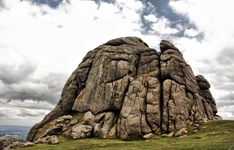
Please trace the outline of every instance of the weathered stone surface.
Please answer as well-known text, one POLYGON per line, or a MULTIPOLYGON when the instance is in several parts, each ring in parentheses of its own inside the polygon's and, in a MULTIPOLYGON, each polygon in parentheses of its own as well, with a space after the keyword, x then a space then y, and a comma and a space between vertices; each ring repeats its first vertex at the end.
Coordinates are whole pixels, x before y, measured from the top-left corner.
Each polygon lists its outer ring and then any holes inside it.
POLYGON ((185 61, 183 58, 183 56, 179 51, 172 49, 168 49, 161 53, 160 57, 161 75, 163 80, 169 79, 173 80, 179 84, 184 85, 186 89, 187 90, 194 93, 198 92, 198 87, 195 76, 194 75, 191 68, 190 67, 185 61))
POLYGON ((45 138, 48 136, 59 135, 75 139, 93 136, 100 138, 119 138, 125 140, 140 138, 150 134, 161 133, 171 137, 174 130, 178 130, 188 125, 194 124, 200 124, 208 120, 221 119, 216 115, 217 111, 214 99, 209 91, 210 85, 206 79, 201 75, 195 76, 191 68, 185 61, 181 52, 172 44, 168 41, 164 40, 160 43, 160 48, 161 52, 157 52, 156 50, 151 48, 139 38, 135 37, 125 37, 111 40, 89 52, 78 67, 72 74, 66 83, 62 92, 61 98, 54 110, 47 115, 43 120, 32 128, 28 135, 27 140, 34 141, 45 138), (54 119, 58 123, 43 133, 37 133, 44 127, 53 121, 54 119), (83 114, 82 119, 74 119, 76 114, 83 114))
POLYGON ((160 51, 163 53, 165 50, 172 49, 179 51, 178 48, 173 45, 173 44, 166 40, 162 40, 160 44, 160 51))
POLYGON ((185 86, 177 83, 172 80, 168 80, 170 79, 163 81, 163 105, 162 124, 162 132, 165 133, 169 133, 173 131, 175 129, 184 127, 185 125, 189 123, 189 110, 191 110, 192 106, 192 100, 187 97, 186 95, 185 86))
POLYGON ((49 136, 42 137, 38 139, 34 142, 34 144, 43 143, 55 144, 59 144, 59 140, 57 136, 55 135, 51 135, 53 136, 47 135, 49 136))
POLYGON ((57 125, 52 127, 47 130, 45 130, 47 131, 43 134, 38 138, 43 138, 47 136, 54 135, 58 135, 63 129, 64 125, 62 124, 57 124, 57 125))
POLYGON ((154 137, 155 135, 152 133, 151 133, 144 135, 143 138, 146 139, 150 139, 154 137))
POLYGON ((97 53, 93 61, 94 64, 90 70, 88 78, 86 82, 86 88, 78 96, 75 101, 74 105, 72 109, 75 111, 82 112, 90 111, 95 114, 109 110, 120 110, 129 84, 130 77, 133 77, 139 74, 148 73, 155 70, 158 66, 157 54, 155 50, 150 48, 146 47, 144 43, 138 41, 138 39, 133 38, 132 39, 125 38, 123 43, 118 46, 113 47, 108 44, 101 46, 100 50, 97 53), (129 43, 132 45, 127 45, 124 43, 129 43))
POLYGON ((18 142, 18 139, 16 138, 9 138, 11 139, 0 140, 0 149, 3 149, 7 147, 16 142, 18 142))
POLYGON ((59 140, 57 136, 54 135, 52 136, 48 139, 48 143, 51 144, 59 144, 59 140))
POLYGON ((116 124, 115 126, 117 119, 118 116, 113 112, 105 112, 107 113, 102 113, 95 116, 95 120, 94 133, 95 137, 104 138, 115 138, 116 136, 116 124))
POLYGON ((169 138, 173 137, 174 133, 175 132, 172 132, 168 134, 164 134, 160 135, 163 137, 167 137, 169 138))
POLYGON ((217 115, 216 115, 214 119, 217 120, 223 120, 221 116, 217 115))
POLYGON ((3 149, 3 150, 7 150, 20 148, 25 147, 33 146, 36 144, 29 142, 21 142, 17 141, 8 146, 4 148, 3 149))
POLYGON ((128 91, 126 94, 120 114, 119 118, 120 122, 119 126, 123 127, 118 130, 120 138, 125 140, 128 139, 136 138, 140 138, 145 134, 151 133, 152 132, 159 131, 160 125, 160 98, 160 93, 157 92, 160 91, 160 84, 153 85, 153 84, 158 82, 156 77, 154 76, 157 76, 157 71, 148 74, 144 74, 137 77, 130 83, 128 91), (150 116, 147 119, 146 116, 150 116), (151 83, 150 81, 155 81, 151 83))
POLYGON ((74 119, 72 119, 68 125, 69 126, 71 126, 77 124, 78 120, 74 119))
POLYGON ((33 143, 37 144, 42 143, 48 143, 48 138, 49 140, 50 136, 45 136, 47 137, 39 138, 35 141, 33 143))
POLYGON ((34 146, 36 144, 29 142, 14 142, 14 143, 4 148, 3 150, 7 150, 19 148, 31 146, 34 146))
POLYGON ((86 138, 91 136, 92 132, 92 127, 88 125, 86 125, 78 124, 78 125, 73 127, 72 129, 71 136, 73 139, 86 138))
POLYGON ((183 135, 187 133, 188 132, 186 128, 182 128, 177 132, 175 133, 175 137, 178 137, 183 135))
POLYGON ((210 88, 210 84, 209 83, 204 77, 205 76, 199 75, 197 75, 196 78, 197 82, 199 86, 199 95, 202 96, 211 107, 214 115, 216 115, 217 112, 216 103, 209 89, 210 88))

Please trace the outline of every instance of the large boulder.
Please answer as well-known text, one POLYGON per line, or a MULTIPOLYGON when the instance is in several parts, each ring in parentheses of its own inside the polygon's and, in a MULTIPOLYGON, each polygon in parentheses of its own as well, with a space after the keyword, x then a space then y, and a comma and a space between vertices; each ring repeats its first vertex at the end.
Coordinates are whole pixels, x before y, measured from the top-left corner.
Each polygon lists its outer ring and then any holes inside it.
POLYGON ((85 138, 90 137, 92 133, 92 127, 88 125, 79 125, 74 127, 73 127, 71 135, 72 139, 85 138))
POLYGON ((195 76, 191 68, 184 59, 180 50, 168 41, 164 40, 160 43, 160 52, 148 47, 148 45, 139 38, 135 37, 126 37, 111 40, 104 44, 87 53, 83 60, 67 81, 63 89, 61 98, 56 107, 39 123, 33 126, 28 135, 27 141, 35 141, 46 136, 59 135, 63 135, 67 137, 78 138, 90 137, 107 138, 119 138, 125 140, 140 138, 156 133, 168 134, 177 129, 177 130, 194 123, 202 123, 206 120, 213 120, 219 117, 216 116, 217 111, 215 102, 209 90, 210 85, 206 79, 202 76, 195 76), (62 125, 58 125, 64 123, 67 118, 71 120, 62 125), (74 119, 78 116, 82 116, 80 120, 74 119), (44 130, 51 125, 50 130, 44 130))

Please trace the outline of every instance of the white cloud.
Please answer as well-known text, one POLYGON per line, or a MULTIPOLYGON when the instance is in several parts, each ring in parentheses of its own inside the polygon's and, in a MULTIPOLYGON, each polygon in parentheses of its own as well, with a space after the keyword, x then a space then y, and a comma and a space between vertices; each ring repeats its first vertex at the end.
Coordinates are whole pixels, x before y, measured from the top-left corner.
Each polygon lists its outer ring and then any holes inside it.
POLYGON ((222 119, 229 120, 233 120, 234 118, 234 105, 230 105, 228 106, 224 106, 219 108, 218 110, 218 114, 224 118, 222 119))
POLYGON ((129 1, 123 0, 116 0, 115 2, 119 8, 120 7, 121 7, 125 9, 134 10, 136 12, 141 12, 143 10, 144 6, 142 2, 137 0, 127 0, 129 1))
POLYGON ((154 14, 148 14, 150 15, 145 15, 144 18, 146 21, 151 22, 156 22, 158 20, 154 14))
POLYGON ((166 18, 165 17, 161 17, 157 22, 152 24, 152 29, 163 35, 166 34, 174 34, 179 32, 180 31, 175 28, 171 28, 170 26, 171 22, 166 18))
POLYGON ((148 14, 150 15, 145 15, 143 16, 146 22, 148 22, 150 26, 152 29, 151 33, 149 34, 154 34, 154 35, 158 34, 160 36, 175 34, 179 32, 178 28, 172 28, 172 26, 171 28, 172 22, 163 16, 161 17, 157 17, 157 14, 148 14))
POLYGON ((189 18, 190 22, 195 24, 200 32, 204 32, 205 40, 208 40, 214 42, 214 43, 220 41, 224 42, 223 44, 227 42, 227 43, 231 41, 232 40, 227 37, 232 37, 233 39, 234 26, 234 22, 230 20, 231 16, 234 12, 234 11, 231 7, 233 6, 234 2, 234 1, 230 0, 226 0, 225 2, 221 1, 203 0, 190 0, 192 1, 182 0, 178 1, 174 0, 170 0, 169 4, 173 10, 177 13, 181 14, 188 18, 189 18))
POLYGON ((186 29, 184 32, 185 37, 186 36, 193 37, 198 35, 199 33, 200 32, 192 28, 189 29, 186 29))

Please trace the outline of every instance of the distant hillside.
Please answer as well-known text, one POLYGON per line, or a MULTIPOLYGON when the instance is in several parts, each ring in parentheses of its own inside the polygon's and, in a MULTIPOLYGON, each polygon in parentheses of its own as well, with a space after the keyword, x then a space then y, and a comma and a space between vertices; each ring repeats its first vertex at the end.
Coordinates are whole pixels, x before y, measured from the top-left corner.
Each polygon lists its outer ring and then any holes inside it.
POLYGON ((5 138, 13 138, 13 137, 22 139, 26 139, 28 133, 31 127, 25 126, 12 126, 0 125, 0 137, 5 138))

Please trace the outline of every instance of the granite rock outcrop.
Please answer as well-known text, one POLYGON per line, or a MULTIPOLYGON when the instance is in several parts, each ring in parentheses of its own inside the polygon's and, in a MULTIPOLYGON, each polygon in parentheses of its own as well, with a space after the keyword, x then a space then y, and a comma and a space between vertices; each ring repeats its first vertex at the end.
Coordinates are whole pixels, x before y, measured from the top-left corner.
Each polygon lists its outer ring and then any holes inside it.
POLYGON ((135 37, 125 37, 111 40, 88 52, 80 64, 71 75, 64 86, 60 100, 57 105, 41 122, 34 125, 30 131, 27 138, 28 141, 36 141, 41 138, 45 138, 46 136, 59 135, 73 138, 73 139, 90 137, 107 138, 119 138, 123 140, 142 138, 146 135, 155 134, 168 134, 172 132, 176 129, 181 129, 188 125, 197 124, 201 124, 206 120, 214 120, 218 118, 216 114, 217 112, 215 101, 209 89, 211 84, 201 75, 195 76, 191 68, 185 61, 181 52, 172 44, 164 39, 160 44, 160 53, 153 48, 149 48, 147 44, 139 38, 135 37), (66 115, 71 116, 64 119, 66 115))

